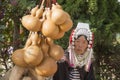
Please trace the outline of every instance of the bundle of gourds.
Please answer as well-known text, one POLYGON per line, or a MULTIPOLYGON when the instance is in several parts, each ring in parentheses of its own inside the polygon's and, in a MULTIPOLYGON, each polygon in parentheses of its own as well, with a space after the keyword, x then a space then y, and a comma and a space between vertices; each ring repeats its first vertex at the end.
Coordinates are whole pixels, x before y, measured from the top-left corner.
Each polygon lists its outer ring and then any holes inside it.
POLYGON ((63 10, 61 6, 57 3, 52 4, 51 7, 44 7, 44 5, 43 5, 45 0, 43 0, 41 5, 39 9, 39 7, 38 5, 34 7, 31 11, 31 14, 23 16, 21 21, 23 26, 28 30, 30 31, 29 35, 24 48, 15 50, 12 55, 12 60, 16 65, 27 68, 32 68, 38 75, 43 76, 50 76, 54 74, 57 70, 57 66, 56 61, 60 60, 63 56, 64 55, 64 51, 62 47, 61 46, 54 43, 54 40, 59 39, 63 37, 65 33, 66 32, 72 28, 73 23, 71 19, 69 14, 63 10))

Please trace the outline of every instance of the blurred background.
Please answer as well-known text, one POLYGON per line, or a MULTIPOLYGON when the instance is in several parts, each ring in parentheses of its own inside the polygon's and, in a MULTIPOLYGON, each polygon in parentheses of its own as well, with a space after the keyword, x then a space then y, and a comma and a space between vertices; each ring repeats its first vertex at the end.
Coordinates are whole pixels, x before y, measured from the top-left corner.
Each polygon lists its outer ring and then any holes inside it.
MULTIPOLYGON (((94 35, 94 44, 93 46, 95 58, 94 67, 96 80, 120 80, 120 67, 119 69, 120 63, 120 0, 57 0, 57 3, 59 3, 65 11, 69 13, 73 21, 73 28, 75 28, 78 22, 86 22, 90 24, 90 27, 94 35)), ((11 55, 15 49, 23 48, 27 38, 29 32, 22 26, 20 19, 25 15, 29 14, 31 9, 37 5, 40 5, 42 1, 43 0, 0 0, 0 75, 1 77, 5 75, 7 71, 13 67, 14 65, 11 60, 11 55)), ((58 40, 55 40, 55 43, 61 45, 64 49, 65 50, 68 46, 69 43, 68 42, 70 33, 72 29, 65 33, 64 37, 58 40)))

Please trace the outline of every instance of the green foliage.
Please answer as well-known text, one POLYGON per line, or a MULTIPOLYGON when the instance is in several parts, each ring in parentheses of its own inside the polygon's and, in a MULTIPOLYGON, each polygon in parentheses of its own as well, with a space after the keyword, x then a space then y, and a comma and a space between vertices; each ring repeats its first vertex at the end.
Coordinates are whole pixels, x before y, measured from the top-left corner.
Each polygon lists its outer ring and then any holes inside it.
MULTIPOLYGON (((116 33, 120 33, 120 5, 118 1, 116 0, 109 1, 105 0, 58 0, 58 3, 62 5, 64 10, 66 11, 70 14, 72 19, 74 23, 73 28, 76 27, 77 23, 78 22, 80 21, 89 23, 92 30, 93 30, 95 37, 94 44, 94 48, 97 53, 106 53, 110 52, 110 49, 114 48, 114 46, 113 42, 115 41, 116 33)), ((64 39, 65 38, 64 42, 66 39, 66 37, 62 38, 64 39)), ((69 40, 65 41, 68 42, 68 41, 69 40)), ((66 36, 68 36, 67 34, 66 36)))
MULTIPOLYGON (((29 10, 36 5, 34 0, 29 1, 31 0, 6 0, 1 3, 4 4, 0 7, 4 10, 4 19, 3 17, 0 21, 0 26, 1 24, 0 28, 1 31, 0 34, 5 34, 3 35, 5 39, 8 39, 3 41, 4 42, 12 42, 13 40, 13 34, 14 30, 13 32, 14 29, 13 28, 15 27, 15 23, 18 23, 16 24, 20 26, 17 26, 20 28, 21 25, 20 18, 23 18, 21 17, 25 15, 23 14, 27 14, 31 11, 29 10), (3 30, 2 28, 1 30, 2 26, 4 26, 5 29, 3 30), (6 35, 10 35, 8 36, 6 38, 6 35)), ((25 38, 23 37, 20 38, 23 40, 25 40, 25 38)), ((0 41, 2 38, 3 37, 0 37, 0 41)), ((13 43, 9 44, 9 45, 13 45, 11 44, 13 43)))
POLYGON ((95 21, 96 21, 94 25, 92 25, 96 27, 95 36, 95 49, 97 52, 101 52, 102 50, 102 53, 108 53, 110 50, 111 49, 114 47, 113 44, 114 40, 115 42, 115 37, 117 36, 115 36, 117 32, 120 32, 120 27, 117 26, 120 26, 119 23, 120 16, 119 13, 118 15, 116 11, 118 10, 118 6, 120 5, 117 5, 117 1, 113 0, 115 1, 112 1, 112 3, 105 0, 106 1, 99 1, 99 5, 97 6, 99 6, 99 10, 96 14, 95 17, 96 17, 95 21), (114 4, 114 8, 113 6, 114 4), (103 4, 100 4, 101 3, 103 4))
MULTIPOLYGON (((95 38, 94 39, 94 48, 95 52, 99 54, 106 53, 116 53, 113 51, 118 51, 119 49, 119 43, 115 44, 113 43, 116 42, 116 33, 120 33, 120 3, 116 0, 109 0, 111 1, 105 0, 57 0, 57 1, 63 8, 63 10, 69 13, 74 24, 73 23, 73 27, 74 29, 79 21, 84 22, 86 22, 90 24, 90 27, 91 29, 94 33, 95 38)), ((21 41, 24 43, 28 34, 28 31, 25 29, 24 28, 21 23, 20 20, 24 15, 29 14, 31 9, 32 9, 37 3, 38 5, 40 0, 2 0, 0 4, 0 9, 1 11, 4 10, 4 16, 1 20, 0 18, 0 49, 8 47, 8 46, 14 44, 12 43, 13 39, 13 33, 15 26, 15 22, 18 26, 19 28, 19 30, 22 26, 24 33, 19 36, 21 41), (15 1, 17 2, 13 4, 11 1, 15 1)), ((68 47, 69 43, 69 39, 70 33, 72 29, 70 31, 66 32, 63 38, 55 41, 55 43, 59 44, 60 45, 65 49, 68 47)), ((23 45, 24 44, 20 45, 23 46, 23 45)))
MULTIPOLYGON (((17 33, 20 33, 18 32, 20 31, 15 29, 17 28, 19 29, 21 25, 20 18, 25 14, 29 13, 29 11, 34 5, 35 7, 35 1, 33 0, 34 1, 26 0, 2 0, 0 4, 3 4, 1 5, 0 6, 0 11, 3 11, 2 15, 4 16, 0 19, 0 59, 1 65, 4 65, 4 69, 2 70, 6 69, 4 70, 8 70, 9 66, 10 65, 7 65, 9 60, 7 59, 10 59, 10 55, 8 51, 7 51, 9 47, 13 45, 14 43, 18 43, 21 41, 17 41, 13 42, 14 32, 15 30, 18 31, 17 33)), ((23 42, 25 41, 25 34, 21 34, 23 35, 18 36, 20 35, 17 35, 17 38, 20 38, 22 43, 23 42)), ((1 16, 1 12, 0 14, 1 16)))
POLYGON ((97 12, 98 9, 97 4, 97 0, 88 0, 88 8, 89 6, 88 11, 90 14, 95 14, 93 13, 97 12))

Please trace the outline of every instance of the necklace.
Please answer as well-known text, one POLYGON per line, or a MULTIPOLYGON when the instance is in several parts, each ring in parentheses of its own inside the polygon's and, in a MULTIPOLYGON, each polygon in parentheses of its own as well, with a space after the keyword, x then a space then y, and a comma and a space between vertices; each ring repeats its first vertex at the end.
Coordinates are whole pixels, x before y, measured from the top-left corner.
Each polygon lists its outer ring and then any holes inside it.
POLYGON ((76 53, 74 53, 75 55, 75 65, 80 67, 84 66, 87 62, 89 57, 88 58, 89 54, 89 51, 87 51, 82 55, 76 55, 76 53))

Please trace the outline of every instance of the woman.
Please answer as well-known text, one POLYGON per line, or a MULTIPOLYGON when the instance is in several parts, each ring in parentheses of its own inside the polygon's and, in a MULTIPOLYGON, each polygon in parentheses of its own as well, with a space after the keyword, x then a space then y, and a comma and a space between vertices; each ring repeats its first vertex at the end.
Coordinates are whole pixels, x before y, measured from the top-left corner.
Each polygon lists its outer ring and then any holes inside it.
POLYGON ((86 23, 78 23, 77 27, 76 28, 72 33, 70 37, 69 46, 65 53, 65 55, 63 59, 61 59, 58 63, 58 69, 54 76, 53 75, 53 80, 95 80, 94 76, 92 63, 93 57, 92 42, 92 33, 89 28, 89 25, 86 23))

